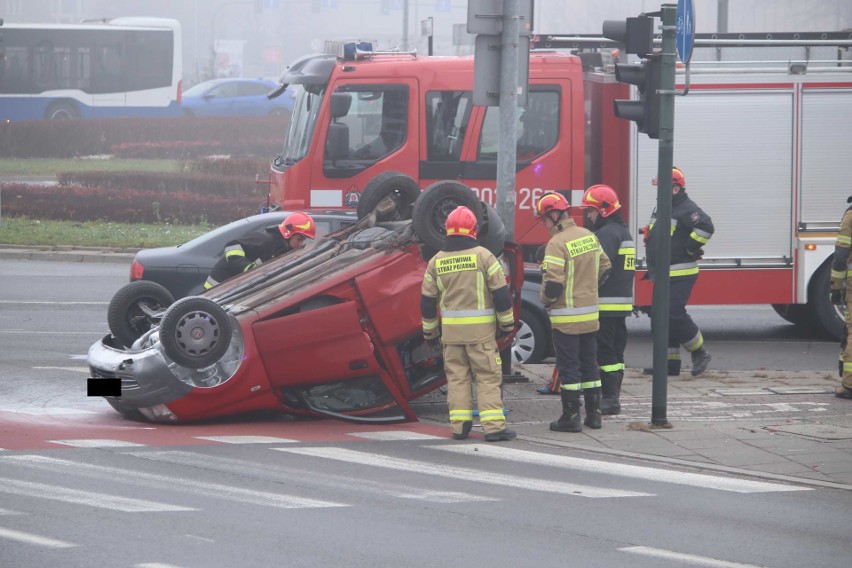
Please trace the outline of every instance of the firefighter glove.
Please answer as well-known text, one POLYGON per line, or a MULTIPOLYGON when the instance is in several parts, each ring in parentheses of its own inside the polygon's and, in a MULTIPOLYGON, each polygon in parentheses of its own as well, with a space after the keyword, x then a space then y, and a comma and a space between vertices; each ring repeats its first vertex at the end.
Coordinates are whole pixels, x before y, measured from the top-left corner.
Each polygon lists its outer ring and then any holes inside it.
POLYGON ((704 257, 704 252, 703 248, 700 248, 691 253, 692 257, 696 260, 700 260, 704 257))

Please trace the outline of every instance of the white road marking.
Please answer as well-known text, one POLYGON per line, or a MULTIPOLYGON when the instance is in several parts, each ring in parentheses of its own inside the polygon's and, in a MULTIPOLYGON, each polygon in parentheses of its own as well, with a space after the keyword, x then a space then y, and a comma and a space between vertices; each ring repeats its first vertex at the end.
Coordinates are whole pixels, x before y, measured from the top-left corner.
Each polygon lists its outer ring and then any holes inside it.
POLYGON ((134 565, 134 568, 181 568, 175 565, 160 563, 142 563, 134 565))
POLYGON ((9 478, 0 478, 0 492, 14 495, 53 500, 111 510, 126 512, 153 512, 192 511, 196 509, 151 501, 128 498, 99 493, 78 490, 40 483, 21 481, 9 478))
POLYGON ((73 408, 55 407, 48 408, 42 407, 17 407, 1 406, 0 412, 6 412, 36 416, 55 415, 59 416, 66 415, 100 414, 99 412, 73 408))
POLYGON ((39 370, 63 370, 79 372, 85 373, 89 373, 90 371, 89 367, 75 367, 53 366, 36 366, 32 369, 39 370))
POLYGON ((105 439, 74 439, 70 440, 48 440, 49 442, 54 443, 83 448, 121 447, 144 447, 147 445, 128 441, 105 439))
POLYGON ((35 455, 0 456, 0 460, 23 466, 53 472, 63 471, 95 479, 140 485, 150 488, 224 499, 250 504, 282 508, 308 508, 343 507, 348 505, 334 502, 317 500, 277 493, 249 490, 244 488, 161 475, 146 473, 138 471, 77 462, 61 459, 35 455))
POLYGON ((508 448, 479 445, 448 445, 446 446, 425 446, 430 449, 481 457, 485 457, 530 464, 557 467, 567 469, 675 484, 742 493, 777 492, 784 491, 810 491, 812 488, 694 473, 674 470, 600 461, 508 448))
POLYGON ((46 305, 50 306, 73 305, 82 305, 107 306, 110 302, 80 301, 71 301, 61 302, 57 301, 55 302, 51 301, 13 300, 0 300, 0 305, 46 305))
POLYGON ((28 544, 36 545, 51 548, 66 548, 78 546, 76 544, 20 531, 0 527, 0 538, 4 538, 28 544))
POLYGON ((162 451, 127 454, 146 459, 153 459, 164 462, 243 476, 250 472, 284 484, 291 483, 293 478, 309 481, 312 486, 321 486, 338 490, 342 488, 347 492, 356 491, 384 497, 388 496, 396 498, 441 503, 458 503, 495 501, 499 499, 462 492, 450 491, 436 491, 418 487, 360 479, 354 487, 349 476, 291 468, 277 464, 247 463, 243 460, 213 456, 198 453, 166 450, 162 451))
POLYGON ((9 515, 17 515, 21 514, 20 512, 11 510, 5 509, 0 508, 0 516, 9 515))
POLYGON ((417 440, 439 440, 445 438, 432 435, 429 435, 416 432, 404 431, 377 431, 375 432, 351 432, 346 435, 367 439, 381 441, 394 441, 417 440))
POLYGON ((680 553, 663 549, 639 546, 619 548, 619 551, 670 560, 690 565, 712 568, 761 568, 760 566, 726 561, 695 555, 680 553))
POLYGON ((194 438, 196 439, 215 441, 230 444, 245 444, 266 443, 270 444, 275 443, 296 443, 298 440, 265 436, 199 436, 194 438))
POLYGON ((24 334, 47 335, 68 335, 103 336, 105 332, 101 331, 83 332, 85 331, 38 331, 15 329, 11 329, 9 330, 0 330, 0 334, 12 334, 19 335, 24 334))
POLYGON ((422 461, 412 460, 333 447, 271 448, 273 450, 370 466, 448 478, 468 480, 479 483, 511 487, 521 489, 563 494, 591 498, 632 497, 648 496, 652 494, 611 489, 526 477, 502 474, 466 467, 456 467, 422 461))

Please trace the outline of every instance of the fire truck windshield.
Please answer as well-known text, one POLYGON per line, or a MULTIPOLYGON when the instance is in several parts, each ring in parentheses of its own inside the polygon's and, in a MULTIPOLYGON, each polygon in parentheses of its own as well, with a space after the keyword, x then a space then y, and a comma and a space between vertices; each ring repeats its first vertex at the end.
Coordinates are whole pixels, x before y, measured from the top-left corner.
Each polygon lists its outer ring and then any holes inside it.
POLYGON ((315 129, 325 90, 306 89, 301 85, 292 85, 295 91, 295 101, 290 123, 283 147, 281 159, 282 165, 291 165, 306 156, 315 129))

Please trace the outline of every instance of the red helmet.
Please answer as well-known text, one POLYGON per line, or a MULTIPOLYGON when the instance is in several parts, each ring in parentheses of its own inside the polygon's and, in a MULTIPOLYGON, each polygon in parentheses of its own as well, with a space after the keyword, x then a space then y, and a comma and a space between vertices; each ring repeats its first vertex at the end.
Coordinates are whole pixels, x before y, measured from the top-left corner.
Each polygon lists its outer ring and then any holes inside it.
POLYGON ((599 184, 589 187, 586 191, 582 199, 581 205, 585 207, 592 207, 598 211, 602 217, 606 218, 622 207, 614 190, 608 185, 599 184))
POLYGON ((680 169, 675 167, 672 171, 672 185, 678 185, 683 188, 685 188, 685 177, 683 173, 680 169))
POLYGON ((314 239, 316 235, 316 225, 314 221, 308 214, 300 212, 294 212, 287 216, 279 226, 279 230, 285 239, 289 239, 295 234, 300 234, 309 239, 314 239))
POLYGON ((570 206, 566 198, 562 194, 553 192, 554 193, 548 193, 540 198, 536 206, 536 216, 541 217, 553 211, 568 211, 570 206))
POLYGON ((449 214, 446 220, 446 232, 447 236, 462 235, 476 240, 478 227, 476 216, 470 209, 464 206, 459 206, 449 214))

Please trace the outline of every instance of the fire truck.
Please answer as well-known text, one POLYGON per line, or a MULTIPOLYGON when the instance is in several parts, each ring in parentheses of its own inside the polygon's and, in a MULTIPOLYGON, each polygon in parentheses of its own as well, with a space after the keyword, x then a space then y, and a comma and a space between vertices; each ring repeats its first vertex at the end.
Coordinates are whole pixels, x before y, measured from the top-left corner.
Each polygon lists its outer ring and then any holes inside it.
MULTIPOLYGON (((829 302, 828 283, 836 230, 852 189, 852 33, 697 35, 693 59, 688 68, 679 65, 676 81, 680 93, 675 102, 674 164, 685 172, 688 194, 712 217, 717 231, 707 247, 691 303, 714 305, 771 304, 784 319, 835 337, 842 335, 843 317, 829 302)), ((499 108, 472 105, 474 58, 465 56, 442 57, 372 50, 368 43, 335 44, 327 53, 304 56, 290 65, 279 81, 299 91, 282 151, 271 164, 269 202, 284 209, 353 208, 377 200, 370 182, 396 177, 400 186, 424 188, 441 180, 456 180, 471 188, 481 200, 495 207, 499 121, 499 108)), ((613 114, 613 101, 639 96, 631 86, 616 81, 610 56, 614 46, 609 40, 579 36, 539 36, 530 54, 527 105, 518 108, 515 235, 529 261, 549 235, 534 216, 535 203, 545 192, 562 191, 577 206, 587 186, 603 182, 618 191, 626 221, 637 236, 636 305, 650 307, 652 285, 643 279, 645 251, 639 228, 646 224, 656 203, 657 144, 613 114)))

